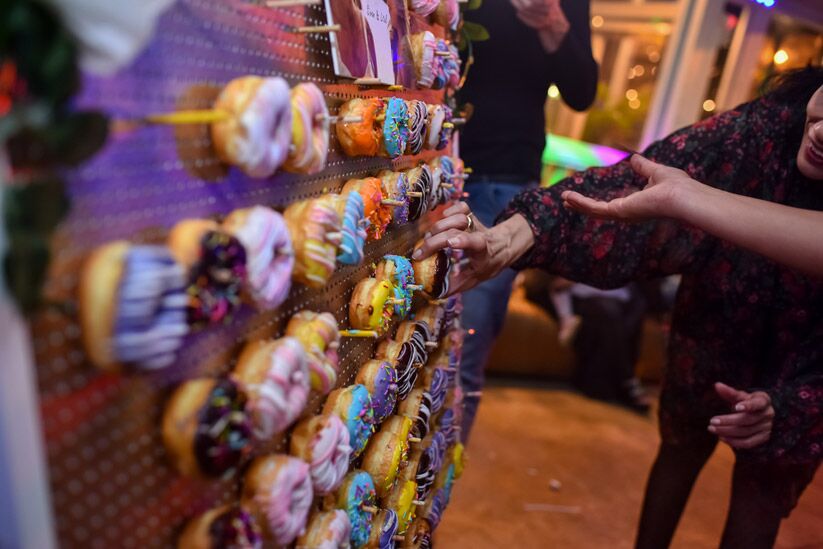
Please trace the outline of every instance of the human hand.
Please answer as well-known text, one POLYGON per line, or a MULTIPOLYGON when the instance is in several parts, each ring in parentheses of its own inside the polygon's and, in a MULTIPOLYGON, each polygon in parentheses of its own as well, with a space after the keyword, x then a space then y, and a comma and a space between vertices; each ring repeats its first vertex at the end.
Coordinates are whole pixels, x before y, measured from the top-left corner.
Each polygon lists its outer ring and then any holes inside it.
POLYGON ((412 258, 416 260, 425 259, 440 249, 449 248, 464 251, 464 258, 459 269, 452 277, 450 287, 450 295, 470 289, 483 281, 493 277, 509 266, 533 244, 533 234, 528 224, 522 216, 516 215, 495 227, 487 228, 472 215, 470 227, 469 218, 471 211, 466 203, 458 202, 446 209, 443 218, 431 226, 421 246, 413 252, 412 258))
POLYGON ((734 406, 735 413, 716 416, 710 419, 709 432, 717 435, 724 442, 735 448, 750 449, 765 443, 770 438, 775 412, 768 394, 762 391, 748 392, 738 390, 719 382, 715 384, 716 393, 724 400, 734 406))
POLYGON ((684 171, 656 163, 636 154, 630 158, 630 163, 635 172, 648 179, 648 183, 642 190, 629 195, 606 202, 593 199, 573 191, 565 191, 561 196, 564 202, 565 207, 583 214, 602 219, 637 220, 666 217, 679 219, 683 208, 702 188, 709 189, 693 179, 684 171))

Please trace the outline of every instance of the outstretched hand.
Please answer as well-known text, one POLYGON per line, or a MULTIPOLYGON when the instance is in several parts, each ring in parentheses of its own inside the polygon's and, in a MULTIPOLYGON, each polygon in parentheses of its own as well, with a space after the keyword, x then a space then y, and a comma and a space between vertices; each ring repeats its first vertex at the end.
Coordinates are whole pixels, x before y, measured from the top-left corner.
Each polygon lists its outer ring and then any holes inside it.
POLYGON ((656 163, 636 154, 630 158, 630 165, 636 173, 646 178, 649 182, 642 190, 627 196, 607 201, 596 200, 573 191, 566 191, 561 195, 567 208, 596 218, 618 220, 639 220, 664 217, 677 218, 687 192, 702 184, 693 179, 684 171, 656 163))
POLYGON ((416 260, 425 259, 440 249, 449 248, 463 251, 463 259, 451 280, 450 295, 471 289, 481 282, 497 275, 507 267, 533 244, 533 235, 525 219, 519 214, 492 228, 485 227, 476 217, 472 216, 471 227, 469 221, 470 210, 467 204, 459 202, 444 210, 444 217, 432 225, 421 246, 414 251, 412 258, 416 260))
POLYGON ((727 385, 717 382, 714 387, 719 396, 733 407, 734 413, 716 416, 711 419, 708 428, 709 432, 717 435, 724 442, 735 448, 750 449, 763 444, 769 440, 772 429, 772 424, 775 413, 768 393, 762 391, 748 392, 735 389, 727 385))

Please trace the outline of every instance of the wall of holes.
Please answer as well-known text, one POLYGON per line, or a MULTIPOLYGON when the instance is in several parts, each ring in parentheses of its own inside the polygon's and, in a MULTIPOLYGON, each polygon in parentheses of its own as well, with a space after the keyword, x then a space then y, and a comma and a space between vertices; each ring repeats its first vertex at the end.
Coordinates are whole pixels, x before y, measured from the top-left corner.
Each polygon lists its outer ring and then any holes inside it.
MULTIPOLYGON (((293 201, 339 190, 347 178, 367 176, 385 168, 404 169, 436 156, 431 152, 394 161, 378 158, 348 158, 341 155, 333 133, 327 169, 314 177, 280 173, 267 180, 252 180, 237 170, 227 170, 214 159, 207 131, 202 127, 137 126, 119 123, 105 148, 89 163, 69 176, 72 211, 54 240, 54 259, 45 292, 51 305, 32 320, 43 429, 57 533, 62 547, 170 547, 187 517, 238 497, 238 475, 218 481, 197 481, 181 477, 170 467, 160 436, 159 425, 164 403, 177 383, 189 377, 224 374, 232 368, 240 348, 247 340, 279 336, 289 317, 303 308, 334 313, 342 327, 348 326, 347 305, 354 284, 370 273, 370 264, 386 253, 409 254, 420 233, 415 225, 393 230, 381 241, 367 243, 365 264, 357 267, 340 267, 327 287, 316 291, 296 284, 287 302, 277 311, 262 314, 245 307, 230 326, 214 327, 190 336, 176 366, 157 374, 102 374, 88 363, 82 347, 76 309, 76 290, 81 262, 96 246, 121 237, 137 243, 163 242, 171 226, 189 216, 219 219, 233 209, 262 203, 281 210, 293 201)), ((369 90, 338 82, 333 73, 328 36, 322 34, 302 35, 291 32, 294 26, 326 24, 325 11, 319 6, 271 9, 241 0, 181 0, 160 19, 154 40, 131 67, 110 78, 87 77, 77 105, 103 110, 114 118, 126 119, 184 108, 209 108, 220 89, 230 79, 247 74, 283 76, 291 85, 307 80, 323 88, 332 115, 344 100, 358 96, 393 94, 434 103, 443 101, 442 92, 369 90)), ((341 368, 338 386, 351 383, 359 366, 373 355, 374 341, 344 338, 340 348, 341 368)), ((426 22, 404 16, 400 0, 390 0, 396 31, 394 41, 400 45, 401 83, 409 84, 411 63, 405 45, 405 33, 424 30, 426 22)), ((254 455, 286 449, 286 435, 254 450, 254 455)), ((315 395, 305 413, 318 413, 323 400, 315 395)))

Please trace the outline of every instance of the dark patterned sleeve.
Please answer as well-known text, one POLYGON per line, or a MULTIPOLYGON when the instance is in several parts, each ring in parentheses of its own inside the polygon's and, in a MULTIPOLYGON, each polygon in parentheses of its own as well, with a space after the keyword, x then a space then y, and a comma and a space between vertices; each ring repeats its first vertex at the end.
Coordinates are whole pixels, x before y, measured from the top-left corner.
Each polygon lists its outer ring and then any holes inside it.
POLYGON ((767 461, 777 460, 804 463, 818 461, 823 457, 823 379, 823 349, 819 343, 823 338, 823 326, 818 326, 817 330, 795 354, 792 364, 782 370, 782 380, 765 391, 770 395, 775 413, 770 440, 765 444, 749 452, 756 458, 767 461))
MULTIPOLYGON (((568 189, 601 200, 608 200, 627 195, 640 189, 647 183, 632 170, 627 159, 612 166, 579 172, 549 188, 529 190, 515 197, 506 210, 498 217, 497 223, 519 213, 528 221, 535 236, 535 244, 513 267, 518 269, 536 267, 570 279, 603 288, 620 287, 635 279, 690 272, 698 269, 717 241, 702 231, 674 221, 666 220, 632 223, 598 220, 563 208, 561 193, 568 189)), ((742 123, 743 110, 732 110, 676 132, 648 147, 643 156, 658 162, 683 169, 697 180, 711 184, 711 175, 722 163, 723 149, 742 123)))

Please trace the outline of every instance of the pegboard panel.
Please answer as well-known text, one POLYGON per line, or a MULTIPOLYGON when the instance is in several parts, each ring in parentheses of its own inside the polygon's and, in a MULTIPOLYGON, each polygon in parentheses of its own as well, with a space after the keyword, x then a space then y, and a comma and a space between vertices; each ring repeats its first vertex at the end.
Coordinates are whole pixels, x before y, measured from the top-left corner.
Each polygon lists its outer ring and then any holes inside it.
MULTIPOLYGON (((440 151, 397 159, 344 157, 332 132, 327 169, 313 176, 280 172, 267 180, 252 179, 235 169, 227 169, 214 159, 208 133, 203 127, 140 126, 117 123, 105 148, 89 163, 66 175, 73 208, 53 241, 53 260, 44 293, 50 304, 31 321, 53 506, 60 544, 65 547, 170 547, 186 519, 208 508, 237 498, 240 474, 216 481, 199 481, 181 477, 170 465, 160 437, 160 421, 166 400, 177 383, 193 377, 223 375, 232 369, 240 349, 249 340, 280 336, 287 320, 301 309, 333 312, 341 328, 348 325, 348 301, 356 281, 371 274, 371 265, 387 253, 409 254, 421 231, 416 224, 391 229, 383 240, 366 243, 366 260, 361 266, 340 266, 327 286, 318 290, 295 284, 287 301, 276 311, 261 313, 245 305, 231 324, 211 327, 188 336, 176 366, 157 373, 102 374, 89 363, 81 345, 76 298, 80 268, 90 250, 121 237, 136 243, 164 243, 170 227, 183 218, 200 217, 219 219, 236 208, 262 204, 281 210, 294 201, 339 190, 348 178, 369 176, 383 169, 405 169, 444 153, 440 151)), ((239 1, 181 0, 160 18, 155 37, 133 65, 110 78, 86 76, 77 106, 103 110, 116 119, 127 120, 187 108, 208 108, 225 82, 249 74, 282 76, 291 84, 313 81, 323 89, 332 115, 345 100, 355 97, 396 95, 442 103, 442 92, 415 90, 397 92, 362 88, 338 81, 333 74, 328 37, 322 34, 299 35, 291 31, 296 26, 325 24, 325 10, 318 6, 273 9, 239 1)), ((350 384, 361 364, 373 356, 375 340, 345 339, 341 342, 338 386, 350 384)), ((253 456, 287 448, 286 435, 254 448, 253 456)), ((313 395, 304 413, 318 413, 325 398, 313 395)), ((407 26, 413 33, 428 26, 413 17, 407 26)), ((400 63, 411 64, 404 49, 400 63)))

